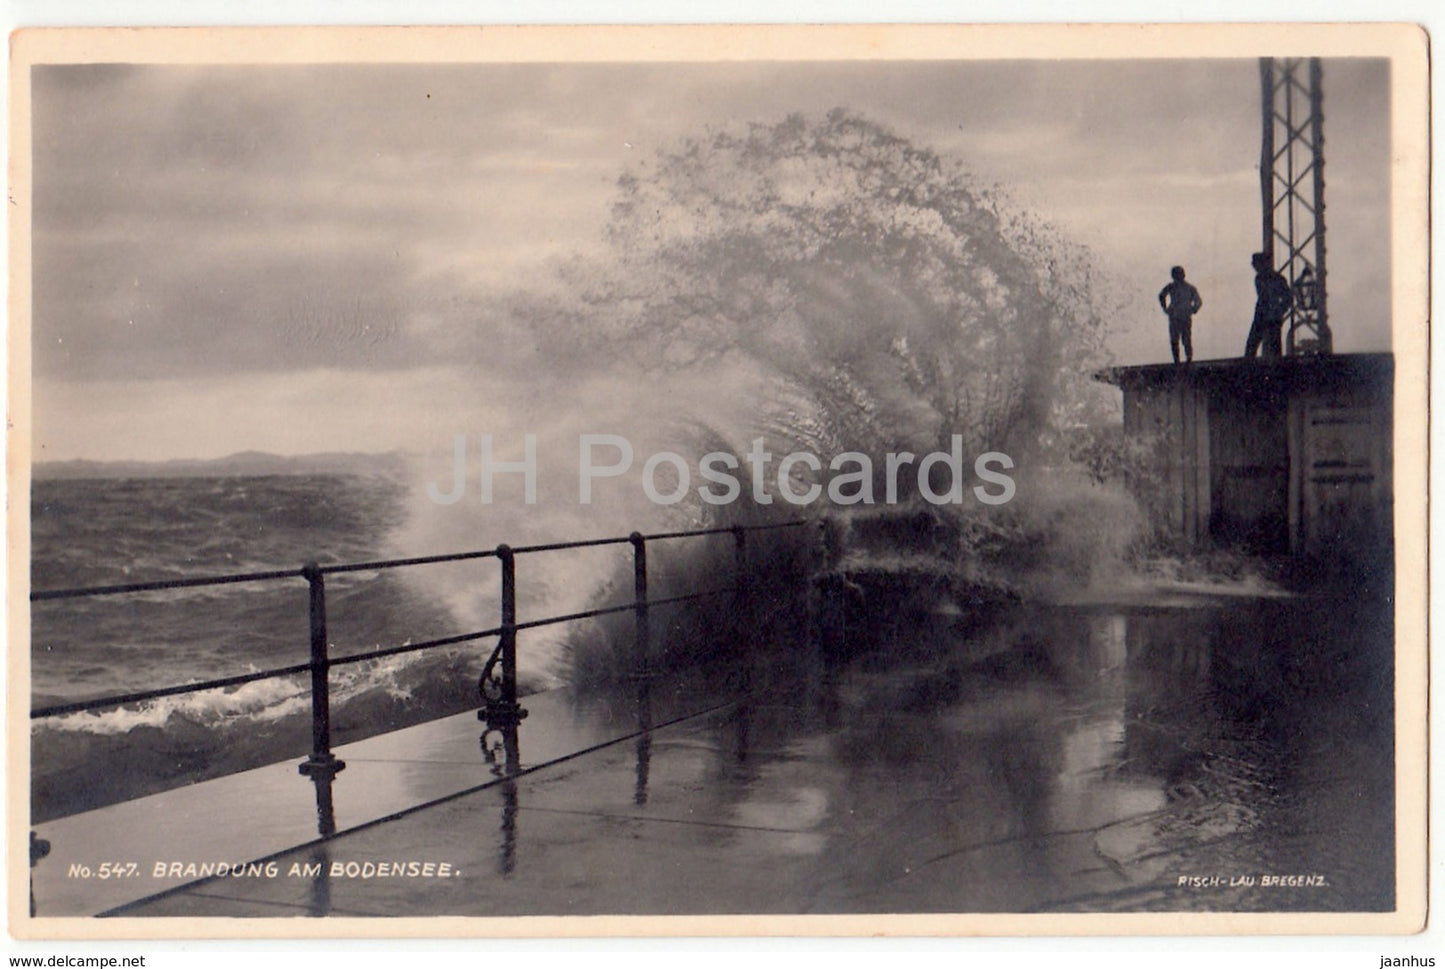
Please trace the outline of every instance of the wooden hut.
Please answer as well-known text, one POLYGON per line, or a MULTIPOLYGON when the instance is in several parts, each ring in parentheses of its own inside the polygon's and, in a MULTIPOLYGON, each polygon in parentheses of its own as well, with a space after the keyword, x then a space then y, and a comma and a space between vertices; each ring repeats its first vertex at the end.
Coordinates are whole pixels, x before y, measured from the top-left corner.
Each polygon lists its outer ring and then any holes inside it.
POLYGON ((1136 457, 1133 485, 1161 530, 1185 548, 1234 546, 1261 553, 1322 557, 1375 554, 1392 546, 1392 407, 1393 357, 1388 354, 1348 354, 1224 360, 1111 368, 1097 376, 1123 389, 1125 438, 1136 457))

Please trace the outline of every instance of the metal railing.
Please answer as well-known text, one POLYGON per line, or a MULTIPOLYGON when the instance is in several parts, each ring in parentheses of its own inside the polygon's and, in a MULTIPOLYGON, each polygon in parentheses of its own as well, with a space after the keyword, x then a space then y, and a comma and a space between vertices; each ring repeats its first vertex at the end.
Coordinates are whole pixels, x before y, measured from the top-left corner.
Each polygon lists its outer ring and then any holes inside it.
POLYGON ((651 608, 732 593, 741 604, 748 590, 747 533, 797 527, 807 523, 799 520, 780 523, 699 529, 514 547, 504 544, 491 549, 444 555, 327 565, 310 562, 300 568, 94 587, 33 591, 29 601, 38 602, 302 578, 309 586, 310 654, 308 662, 231 676, 33 708, 29 717, 36 720, 310 673, 312 750, 298 770, 316 782, 318 811, 322 836, 334 833, 330 782, 346 765, 332 753, 330 729, 330 669, 334 667, 495 637, 499 640, 484 664, 478 682, 482 705, 477 715, 492 731, 516 726, 526 715, 517 696, 517 633, 524 630, 632 611, 636 633, 631 659, 634 675, 647 676, 651 608), (500 562, 500 624, 492 628, 336 657, 330 657, 326 612, 326 577, 330 575, 483 559, 494 558, 500 562), (625 544, 633 547, 634 601, 613 606, 519 622, 516 607, 516 558, 522 555, 625 544), (734 536, 734 582, 732 586, 657 599, 648 597, 647 543, 727 534, 734 536))

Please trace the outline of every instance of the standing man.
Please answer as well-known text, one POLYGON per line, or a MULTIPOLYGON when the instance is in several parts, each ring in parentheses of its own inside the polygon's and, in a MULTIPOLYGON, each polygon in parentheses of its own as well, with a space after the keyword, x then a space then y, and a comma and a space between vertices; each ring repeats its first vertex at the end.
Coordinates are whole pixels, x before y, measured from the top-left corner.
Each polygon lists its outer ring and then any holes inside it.
POLYGON ((1259 350, 1264 357, 1278 357, 1282 355, 1282 328, 1293 302, 1290 285, 1284 277, 1273 269, 1270 254, 1258 252, 1252 256, 1252 265, 1256 271, 1255 284, 1257 299, 1255 311, 1244 354, 1246 358, 1254 357, 1259 350))
POLYGON ((1186 362, 1192 362, 1192 317, 1202 306, 1202 300, 1196 288, 1185 281, 1185 269, 1175 265, 1171 270, 1172 282, 1161 290, 1158 297, 1161 307, 1167 315, 1169 322, 1169 333, 1172 356, 1175 364, 1180 363, 1180 345, 1182 341, 1186 362))

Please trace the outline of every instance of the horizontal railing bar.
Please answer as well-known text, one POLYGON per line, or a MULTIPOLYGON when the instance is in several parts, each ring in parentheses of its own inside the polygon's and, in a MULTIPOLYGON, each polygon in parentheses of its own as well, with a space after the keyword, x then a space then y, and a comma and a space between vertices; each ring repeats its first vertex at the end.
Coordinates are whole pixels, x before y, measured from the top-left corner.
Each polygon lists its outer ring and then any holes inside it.
MULTIPOLYGON (((199 587, 247 582, 305 577, 302 568, 104 586, 32 591, 29 596, 31 602, 199 587)), ((323 575, 480 559, 498 556, 496 549, 482 550, 442 555, 318 566, 323 575)), ((668 532, 643 535, 643 540, 660 540, 730 533, 740 529, 744 531, 759 531, 795 527, 807 524, 806 519, 789 522, 668 532)), ((543 544, 512 548, 513 554, 519 554, 625 544, 632 540, 629 536, 543 544)))
POLYGON ((200 682, 128 694, 33 709, 30 714, 30 719, 38 719, 78 712, 122 705, 186 693, 198 692, 254 682, 259 680, 303 673, 310 669, 310 663, 200 682))
MULTIPOLYGON (((32 710, 30 719, 39 719, 187 693, 204 691, 305 672, 310 669, 310 663, 161 689, 54 706, 32 710)), ((498 627, 490 629, 330 659, 329 666, 343 665, 477 640, 501 634, 504 629, 498 627)), ((517 631, 635 610, 638 603, 634 602, 623 605, 585 611, 516 624, 517 631)), ((647 601, 649 606, 661 606, 730 593, 734 589, 720 589, 647 601)))
POLYGON ((740 530, 744 532, 774 530, 785 528, 796 527, 808 524, 808 520, 797 520, 783 523, 769 523, 739 526, 724 526, 712 528, 648 534, 642 535, 643 539, 649 541, 723 534, 730 534, 740 530))
POLYGON ((631 611, 635 609, 635 604, 625 605, 595 609, 582 612, 551 617, 516 624, 515 629, 520 630, 530 629, 611 614, 631 611))
MULTIPOLYGON (((452 554, 303 568, 117 585, 31 592, 30 601, 40 601, 263 581, 457 561, 500 556, 499 548, 452 554)), ((314 662, 211 680, 32 709, 31 720, 118 706, 176 695, 201 692, 312 671, 314 662)), ((634 610, 643 605, 660 606, 736 592, 730 588, 619 605, 515 624, 513 630, 530 629, 634 610)), ((342 665, 472 641, 503 634, 506 626, 330 659, 327 665, 342 665)), ((671 539, 795 527, 807 524, 806 519, 792 522, 668 532, 641 536, 643 541, 671 539)), ((632 543, 632 536, 518 547, 510 551, 515 554, 632 543)))
MULTIPOLYGON (((807 524, 806 519, 789 522, 740 526, 727 526, 711 528, 647 534, 641 536, 644 541, 706 536, 732 533, 738 529, 745 531, 759 531, 795 527, 807 524)), ((631 542, 631 536, 623 536, 568 542, 563 542, 513 547, 513 554, 521 554, 602 546, 627 544, 631 542)))
POLYGON ((503 628, 499 627, 472 633, 463 634, 417 643, 387 648, 359 654, 350 654, 329 660, 329 666, 335 666, 375 659, 449 645, 472 641, 502 634, 503 628))
POLYGON ((303 573, 300 568, 262 572, 168 580, 118 585, 39 591, 30 593, 30 601, 38 601, 175 589, 302 577, 303 573))
POLYGON ((778 523, 767 523, 751 525, 736 526, 744 531, 762 531, 803 526, 812 523, 812 520, 806 519, 798 519, 793 521, 778 523))
POLYGON ((513 553, 518 555, 539 552, 573 549, 611 545, 623 545, 629 543, 630 537, 613 537, 605 538, 567 542, 549 543, 536 545, 516 547, 512 549, 513 553))
POLYGON ((658 599, 649 599, 646 604, 651 607, 660 606, 734 593, 736 590, 732 588, 711 590, 702 592, 658 599))
MULTIPOLYGON (((634 611, 641 602, 634 602, 623 605, 603 608, 520 623, 515 626, 518 631, 585 619, 603 615, 634 611)), ((645 603, 649 606, 660 606, 730 593, 736 590, 730 588, 701 592, 661 599, 650 599, 645 603)))
POLYGON ((731 534, 734 530, 729 527, 716 528, 700 530, 690 530, 660 533, 644 534, 643 539, 647 541, 672 539, 690 537, 698 537, 722 534, 731 534))
POLYGON ((337 565, 323 565, 318 568, 322 574, 333 574, 440 563, 496 557, 497 553, 494 548, 476 551, 403 559, 341 564, 337 565))
MULTIPOLYGON (((129 694, 98 698, 36 709, 31 712, 30 719, 38 719, 95 709, 117 706, 153 699, 244 684, 260 680, 304 673, 310 669, 310 663, 223 678, 129 694)), ((500 628, 465 634, 331 659, 328 665, 335 666, 480 639, 500 634, 500 628)))

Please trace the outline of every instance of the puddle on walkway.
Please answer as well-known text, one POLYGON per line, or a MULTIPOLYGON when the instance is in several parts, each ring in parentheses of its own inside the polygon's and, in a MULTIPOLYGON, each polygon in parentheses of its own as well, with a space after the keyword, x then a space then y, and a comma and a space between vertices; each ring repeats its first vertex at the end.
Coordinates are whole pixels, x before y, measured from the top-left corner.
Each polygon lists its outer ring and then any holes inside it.
POLYGON ((1052 608, 1014 616, 981 635, 900 657, 897 650, 857 656, 805 685, 785 682, 717 728, 714 797, 734 799, 727 817, 736 824, 796 830, 788 849, 814 856, 807 911, 1390 910, 1393 906, 1392 638, 1387 607, 1371 603, 1260 600, 1189 609, 1052 608))
MULTIPOLYGON (((276 904, 302 906, 311 914, 417 915, 1203 911, 1380 911, 1394 908, 1392 638, 1387 605, 1368 601, 1236 600, 1197 608, 1034 607, 972 633, 941 631, 825 662, 807 653, 790 668, 773 661, 753 669, 753 699, 707 716, 675 723, 383 826, 336 838, 322 854, 349 864, 419 857, 451 858, 466 878, 282 885, 295 899, 276 898, 277 885, 225 885, 151 904, 131 914, 273 914, 276 904)), ((658 684, 656 696, 599 698, 575 711, 580 723, 636 715, 645 723, 665 724, 673 696, 658 684)), ((508 758, 526 767, 545 717, 526 721, 508 758)))

